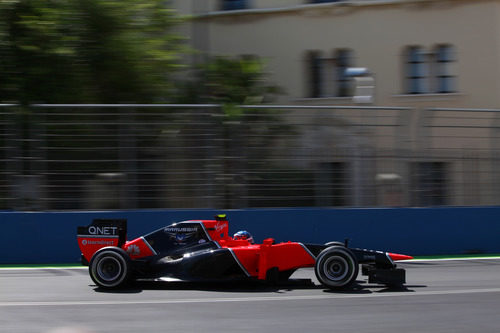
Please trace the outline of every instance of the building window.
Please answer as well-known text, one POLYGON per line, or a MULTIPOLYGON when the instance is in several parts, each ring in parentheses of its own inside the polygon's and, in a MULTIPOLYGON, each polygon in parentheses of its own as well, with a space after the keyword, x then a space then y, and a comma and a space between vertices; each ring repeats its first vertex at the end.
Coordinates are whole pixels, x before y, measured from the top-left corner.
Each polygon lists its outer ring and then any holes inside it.
POLYGON ((453 74, 453 70, 452 66, 455 61, 455 53, 454 48, 450 45, 438 45, 435 50, 435 92, 440 93, 451 93, 456 91, 455 84, 455 77, 453 74))
POLYGON ((456 55, 454 46, 443 44, 434 48, 431 52, 426 52, 421 46, 412 46, 408 47, 405 53, 405 78, 406 76, 405 92, 409 94, 442 93, 449 93, 456 92, 456 77, 454 74, 453 66, 456 61, 456 55))
POLYGON ((321 57, 321 53, 316 51, 311 51, 308 56, 309 76, 310 88, 309 97, 313 98, 317 98, 322 97, 323 93, 323 81, 324 61, 321 57))
POLYGON ((335 62, 336 64, 336 97, 347 97, 352 95, 352 92, 350 88, 350 78, 346 74, 346 70, 351 67, 352 59, 352 51, 345 49, 341 49, 336 52, 335 62))
POLYGON ((222 0, 222 10, 238 10, 247 9, 248 7, 248 1, 246 0, 222 0))
POLYGON ((412 202, 413 206, 442 206, 448 204, 447 191, 447 177, 446 177, 448 168, 447 164, 443 162, 419 162, 412 164, 411 170, 412 180, 412 202))
POLYGON ((427 83, 428 76, 427 63, 426 58, 427 56, 422 48, 418 46, 412 46, 407 49, 406 56, 406 92, 410 94, 422 94, 428 92, 427 83))
POLYGON ((308 81, 307 96, 311 98, 330 97, 345 97, 352 96, 352 78, 346 75, 346 70, 352 66, 352 51, 347 49, 339 49, 333 53, 334 57, 323 57, 321 52, 317 51, 310 51, 307 56, 307 69, 308 81))

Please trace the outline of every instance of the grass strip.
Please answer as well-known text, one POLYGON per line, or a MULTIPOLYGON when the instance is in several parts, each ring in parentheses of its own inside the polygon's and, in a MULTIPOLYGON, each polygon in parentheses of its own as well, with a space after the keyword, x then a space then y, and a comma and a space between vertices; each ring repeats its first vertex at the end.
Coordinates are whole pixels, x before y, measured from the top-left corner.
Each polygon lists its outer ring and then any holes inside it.
MULTIPOLYGON (((449 255, 437 255, 419 256, 415 256, 414 259, 425 260, 441 259, 439 260, 447 259, 464 259, 487 258, 500 258, 500 254, 453 254, 449 255)), ((13 269, 42 268, 80 268, 84 266, 79 263, 66 263, 64 264, 0 264, 0 269, 4 268, 13 269)))
POLYGON ((418 256, 414 256, 414 259, 426 260, 439 259, 441 260, 446 259, 465 259, 486 258, 493 258, 500 257, 500 254, 484 254, 478 253, 480 254, 460 254, 440 255, 418 256))

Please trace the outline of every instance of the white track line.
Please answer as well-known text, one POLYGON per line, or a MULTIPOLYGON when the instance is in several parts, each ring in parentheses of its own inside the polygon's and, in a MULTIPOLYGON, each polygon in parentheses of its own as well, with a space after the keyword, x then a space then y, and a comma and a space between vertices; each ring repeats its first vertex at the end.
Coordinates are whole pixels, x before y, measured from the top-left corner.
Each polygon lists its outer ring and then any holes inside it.
POLYGON ((0 267, 0 271, 12 271, 19 270, 26 271, 55 270, 88 270, 88 267, 84 266, 80 267, 58 267, 49 266, 45 267, 0 267))
POLYGON ((122 305, 164 305, 187 304, 200 303, 198 304, 217 303, 252 302, 287 301, 314 300, 325 300, 366 298, 393 297, 409 297, 422 296, 445 295, 460 295, 482 293, 500 293, 500 288, 490 288, 488 289, 445 290, 439 291, 405 292, 390 292, 366 294, 330 294, 326 295, 278 296, 237 297, 217 298, 208 298, 165 300, 125 300, 85 301, 46 301, 0 302, 0 307, 58 306, 99 306, 122 305))

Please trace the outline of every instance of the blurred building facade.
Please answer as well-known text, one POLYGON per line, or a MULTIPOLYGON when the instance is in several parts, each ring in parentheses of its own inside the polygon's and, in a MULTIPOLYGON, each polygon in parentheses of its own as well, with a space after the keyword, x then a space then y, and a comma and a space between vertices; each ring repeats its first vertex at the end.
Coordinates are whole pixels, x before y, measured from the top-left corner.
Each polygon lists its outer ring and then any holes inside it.
MULTIPOLYGON (((271 80, 286 91, 277 104, 309 106, 368 106, 374 108, 328 111, 315 109, 302 114, 304 122, 320 126, 302 134, 302 145, 311 149, 323 149, 322 158, 307 162, 324 171, 315 176, 326 184, 343 184, 346 199, 326 200, 324 205, 455 205, 498 204, 500 189, 498 170, 498 113, 496 109, 500 107, 500 37, 496 32, 499 25, 500 1, 483 0, 196 0, 178 0, 173 2, 181 13, 192 16, 185 28, 193 47, 209 55, 255 55, 265 59, 271 80), (371 189, 371 195, 366 195, 358 188, 371 189), (374 196, 375 200, 362 200, 365 196, 374 196), (349 70, 364 74, 351 76, 349 70)), ((296 158, 295 167, 313 167, 301 164, 302 158, 296 158)), ((336 185, 325 191, 332 194, 336 185)))
POLYGON ((282 98, 283 103, 338 104, 344 105, 351 103, 346 87, 343 71, 346 67, 365 67, 374 75, 376 82, 374 101, 376 105, 395 106, 488 108, 499 107, 500 97, 496 92, 500 89, 500 38, 496 32, 499 25, 500 1, 485 0, 347 0, 341 1, 307 0, 178 0, 175 3, 181 13, 194 15, 187 32, 195 48, 212 55, 257 55, 267 61, 272 80, 286 89, 288 95, 282 98))
POLYGON ((179 29, 200 52, 192 56, 191 62, 202 61, 205 55, 257 55, 266 61, 270 80, 287 92, 272 106, 245 106, 244 118, 226 122, 220 105, 33 105, 29 114, 20 111, 18 105, 0 105, 0 208, 41 209, 222 208, 322 206, 350 207, 499 205, 500 197, 500 54, 500 0, 348 0, 342 1, 308 0, 171 0, 178 12, 191 18, 179 29))

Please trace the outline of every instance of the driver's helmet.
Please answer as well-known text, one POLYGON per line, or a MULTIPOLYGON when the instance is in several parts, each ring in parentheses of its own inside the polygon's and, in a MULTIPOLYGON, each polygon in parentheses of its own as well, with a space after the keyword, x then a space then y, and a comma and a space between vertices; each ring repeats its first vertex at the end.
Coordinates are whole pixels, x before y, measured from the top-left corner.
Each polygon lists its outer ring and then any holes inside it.
POLYGON ((243 230, 244 231, 239 231, 234 234, 233 237, 234 240, 246 240, 252 244, 254 243, 254 240, 251 234, 247 231, 243 230))

